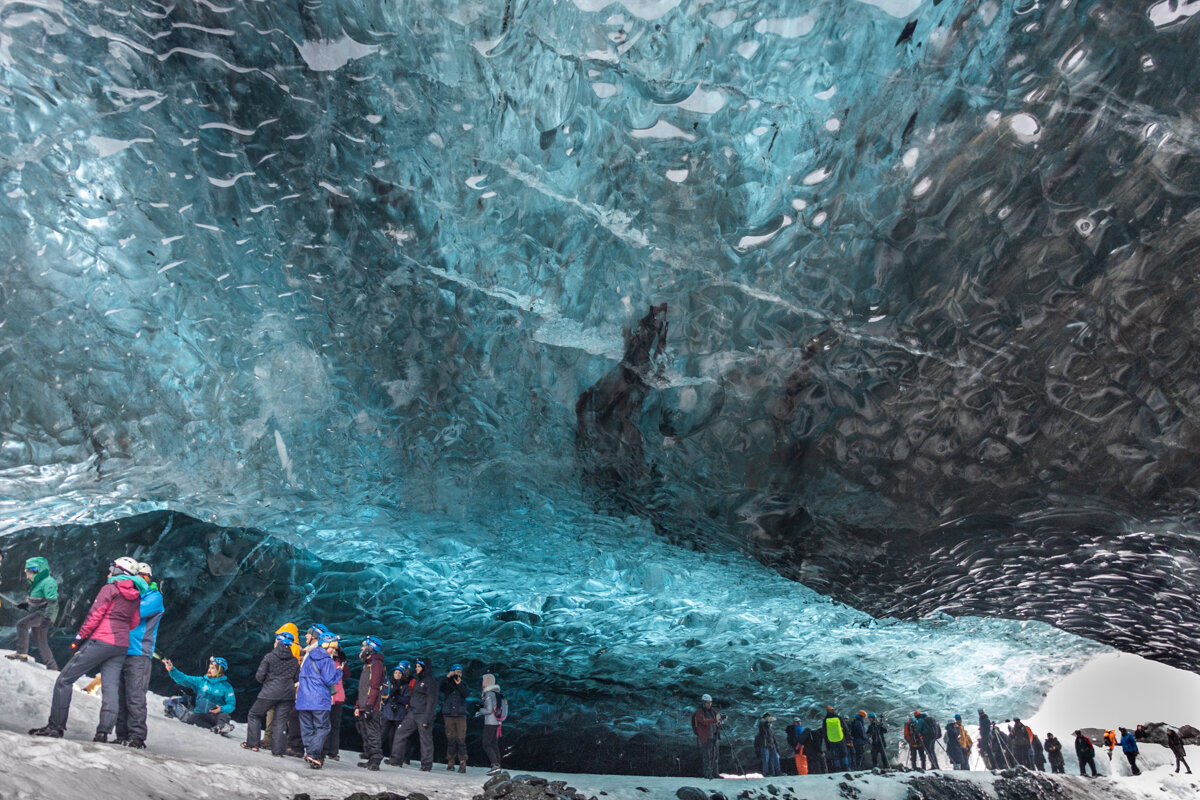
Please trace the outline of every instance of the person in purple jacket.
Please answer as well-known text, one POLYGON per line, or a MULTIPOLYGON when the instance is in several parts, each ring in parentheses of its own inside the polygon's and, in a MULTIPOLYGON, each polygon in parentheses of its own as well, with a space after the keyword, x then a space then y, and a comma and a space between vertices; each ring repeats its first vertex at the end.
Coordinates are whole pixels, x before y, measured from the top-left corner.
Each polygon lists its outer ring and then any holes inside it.
POLYGON ((138 562, 130 557, 121 557, 112 562, 106 583, 99 591, 84 622, 71 646, 74 653, 60 673, 54 685, 51 708, 47 725, 29 731, 31 735, 61 738, 65 731, 71 703, 74 682, 84 675, 100 671, 102 684, 102 705, 97 729, 93 741, 106 742, 108 733, 115 724, 118 711, 118 690, 122 668, 130 642, 130 630, 139 624, 141 593, 149 588, 143 579, 137 576, 138 562))
POLYGON ((296 703, 304 749, 304 758, 312 769, 322 768, 325 743, 330 731, 330 716, 332 693, 344 674, 331 656, 340 643, 340 637, 331 633, 321 635, 304 660, 299 675, 296 703))

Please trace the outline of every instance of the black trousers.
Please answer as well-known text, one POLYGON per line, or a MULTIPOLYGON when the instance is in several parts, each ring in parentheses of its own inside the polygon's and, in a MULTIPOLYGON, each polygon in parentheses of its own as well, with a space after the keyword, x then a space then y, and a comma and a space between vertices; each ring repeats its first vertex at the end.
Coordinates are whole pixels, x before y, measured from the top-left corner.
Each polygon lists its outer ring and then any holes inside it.
POLYGON ((871 767, 878 766, 882 768, 887 768, 888 764, 885 750, 883 746, 878 744, 872 744, 871 749, 871 767))
POLYGON ((260 696, 251 707, 248 718, 246 745, 258 748, 261 744, 262 731, 265 719, 269 711, 274 710, 272 731, 271 750, 274 755, 283 756, 287 748, 289 730, 286 724, 294 709, 294 699, 290 697, 279 699, 264 698, 260 696))
POLYGON ((391 756, 392 760, 401 763, 407 760, 407 750, 409 740, 413 733, 417 733, 420 741, 420 755, 422 769, 431 769, 433 762, 433 731, 432 724, 424 725, 418 723, 415 717, 410 715, 406 717, 395 733, 391 756))
POLYGON ((122 667, 118 695, 118 711, 116 719, 116 736, 118 740, 138 739, 145 744, 148 732, 146 695, 151 675, 151 665, 152 661, 150 656, 133 656, 127 655, 122 667))
POLYGON ((380 712, 364 709, 359 711, 356 721, 356 728, 363 744, 363 751, 366 755, 366 762, 377 766, 383 758, 381 720, 380 712))
POLYGON ((336 703, 331 705, 330 714, 330 733, 326 740, 326 744, 324 750, 324 757, 337 756, 340 750, 340 739, 341 725, 344 709, 344 703, 336 703))
POLYGON ((1141 771, 1137 766, 1136 762, 1138 754, 1139 753, 1134 752, 1130 753, 1125 753, 1126 757, 1129 762, 1132 774, 1135 775, 1140 775, 1141 771))
POLYGON ((1094 755, 1079 759, 1080 765, 1080 775, 1087 775, 1085 768, 1090 766, 1092 776, 1094 777, 1098 775, 1094 759, 1094 755))
POLYGON ((499 744, 499 737, 500 725, 485 725, 483 727, 483 748, 488 759, 490 767, 497 768, 501 766, 501 756, 499 744))

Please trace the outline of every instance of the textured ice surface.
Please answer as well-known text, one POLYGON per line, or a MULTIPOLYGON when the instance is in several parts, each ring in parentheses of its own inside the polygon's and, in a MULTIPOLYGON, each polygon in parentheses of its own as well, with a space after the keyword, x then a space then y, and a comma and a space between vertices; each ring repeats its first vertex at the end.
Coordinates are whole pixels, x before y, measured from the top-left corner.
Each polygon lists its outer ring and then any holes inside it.
MULTIPOLYGON (((727 547, 881 614, 950 610, 1036 617, 1194 668, 1196 642, 1196 255, 1200 250, 1200 168, 1193 69, 1200 28, 1191 3, 822 2, 786 9, 775 3, 565 2, 238 4, 7 3, 0 8, 0 231, 6 244, 0 293, 0 504, 5 530, 173 507, 221 524, 250 525, 308 545, 320 558, 355 559, 428 551, 429 583, 448 592, 458 533, 496 537, 510 562, 546 558, 578 581, 594 580, 578 542, 603 535, 607 557, 702 571, 652 602, 707 602, 692 589, 725 581, 727 547), (687 557, 665 543, 706 548, 712 555, 687 557)), ((927 651, 944 652, 952 640, 936 633, 927 651)), ((626 612, 619 602, 601 616, 607 626, 626 612)))

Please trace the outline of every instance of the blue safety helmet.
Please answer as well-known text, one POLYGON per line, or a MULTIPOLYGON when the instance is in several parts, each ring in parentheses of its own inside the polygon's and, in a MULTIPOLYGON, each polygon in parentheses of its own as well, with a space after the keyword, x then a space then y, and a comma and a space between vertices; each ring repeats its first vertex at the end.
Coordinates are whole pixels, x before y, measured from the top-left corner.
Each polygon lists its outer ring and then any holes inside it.
POLYGON ((451 667, 451 671, 461 671, 463 668, 461 664, 453 664, 451 667))
POLYGON ((279 632, 275 637, 276 641, 282 642, 288 646, 293 646, 295 643, 295 639, 292 633, 288 631, 279 632))
POLYGON ((321 636, 329 634, 330 632, 328 628, 322 624, 318 623, 314 623, 308 630, 307 632, 314 635, 319 638, 321 636))
POLYGON ((395 671, 411 672, 411 666, 410 662, 406 660, 403 660, 398 663, 394 669, 395 671))
POLYGON ((331 642, 340 642, 340 636, 327 632, 319 637, 318 642, 322 646, 331 642))
POLYGON ((221 657, 214 657, 216 656, 210 658, 209 663, 214 664, 220 668, 223 674, 228 668, 228 663, 226 659, 221 657))
POLYGON ((370 647, 375 652, 381 652, 383 647, 382 641, 377 636, 369 636, 364 640, 363 644, 370 647))

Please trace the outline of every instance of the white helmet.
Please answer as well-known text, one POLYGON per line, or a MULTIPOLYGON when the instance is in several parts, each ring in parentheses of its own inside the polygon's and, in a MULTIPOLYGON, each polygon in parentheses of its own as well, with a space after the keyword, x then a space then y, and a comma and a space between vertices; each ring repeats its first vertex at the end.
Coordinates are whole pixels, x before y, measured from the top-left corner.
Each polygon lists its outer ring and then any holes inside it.
POLYGON ((151 565, 144 562, 140 562, 137 567, 137 574, 142 575, 153 577, 151 565))
POLYGON ((117 569, 131 575, 137 574, 139 564, 135 559, 127 556, 118 558, 113 562, 112 566, 117 569))

